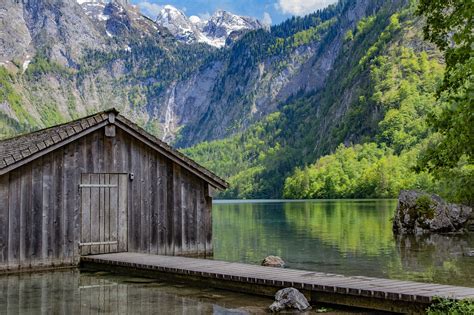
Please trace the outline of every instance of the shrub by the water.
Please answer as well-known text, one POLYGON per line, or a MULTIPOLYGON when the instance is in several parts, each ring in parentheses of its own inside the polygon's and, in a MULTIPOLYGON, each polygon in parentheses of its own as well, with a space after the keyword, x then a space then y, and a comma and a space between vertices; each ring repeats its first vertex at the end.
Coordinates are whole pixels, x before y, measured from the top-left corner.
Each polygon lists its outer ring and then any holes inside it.
POLYGON ((418 216, 423 216, 427 218, 432 219, 434 216, 434 211, 433 207, 434 203, 429 195, 425 194, 417 198, 416 203, 416 209, 418 216))
POLYGON ((437 298, 431 306, 427 310, 427 315, 443 315, 447 314, 452 315, 457 314, 461 315, 462 314, 474 314, 474 300, 468 299, 456 301, 448 299, 437 298))

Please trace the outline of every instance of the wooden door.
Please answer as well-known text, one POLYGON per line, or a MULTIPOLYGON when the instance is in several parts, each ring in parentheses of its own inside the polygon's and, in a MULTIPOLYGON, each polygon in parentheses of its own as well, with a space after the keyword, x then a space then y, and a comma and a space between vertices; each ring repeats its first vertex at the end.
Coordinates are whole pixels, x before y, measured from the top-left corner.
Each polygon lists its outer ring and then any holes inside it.
POLYGON ((81 234, 79 246, 81 255, 108 253, 127 251, 127 234, 128 174, 106 174, 88 173, 81 175, 80 191, 81 193, 81 234))

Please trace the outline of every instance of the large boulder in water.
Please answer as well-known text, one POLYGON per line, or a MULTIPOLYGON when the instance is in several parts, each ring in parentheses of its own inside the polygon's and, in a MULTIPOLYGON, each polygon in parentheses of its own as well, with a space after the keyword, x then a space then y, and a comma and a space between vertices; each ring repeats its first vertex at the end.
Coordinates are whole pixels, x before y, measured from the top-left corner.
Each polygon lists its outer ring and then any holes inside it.
POLYGON ((474 221, 474 214, 472 208, 462 205, 448 203, 439 196, 415 191, 405 191, 400 192, 398 203, 393 223, 393 230, 395 234, 420 234, 433 232, 440 233, 465 232, 472 228, 474 221))
POLYGON ((285 263, 282 258, 281 258, 278 256, 269 255, 271 256, 268 256, 263 260, 261 264, 262 266, 277 267, 283 268, 285 267, 285 263))
POLYGON ((275 295, 275 301, 269 307, 270 311, 274 312, 278 312, 287 308, 296 309, 302 311, 310 309, 311 307, 306 298, 301 292, 294 288, 285 288, 278 291, 275 295))

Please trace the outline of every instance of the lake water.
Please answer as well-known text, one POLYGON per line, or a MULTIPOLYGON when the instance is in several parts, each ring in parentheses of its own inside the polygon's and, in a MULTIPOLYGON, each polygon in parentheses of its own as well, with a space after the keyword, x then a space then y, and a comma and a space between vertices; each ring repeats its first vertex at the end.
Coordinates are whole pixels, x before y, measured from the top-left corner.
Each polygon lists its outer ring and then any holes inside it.
POLYGON ((474 258, 465 254, 474 249, 474 235, 459 236, 434 235, 422 237, 410 237, 396 238, 392 232, 392 219, 396 206, 396 200, 328 200, 324 201, 216 201, 213 207, 214 259, 259 264, 267 255, 277 255, 282 257, 291 268, 350 275, 358 275, 468 286, 474 287, 474 258))
MULTIPOLYGON (((51 272, 40 272, 5 275, 0 276, 0 314, 72 314, 106 314, 111 315, 126 314, 205 315, 209 314, 220 315, 268 314, 268 306, 274 301, 270 298, 238 293, 210 288, 201 288, 188 286, 184 284, 162 282, 158 279, 151 279, 112 274, 108 272, 70 269, 51 272)), ((331 310, 331 314, 368 314, 363 310, 339 307, 331 310)), ((328 306, 315 306, 305 314, 318 314, 322 307, 328 310, 328 306)), ((295 314, 288 311, 281 314, 295 314)))
MULTIPOLYGON (((397 201, 389 200, 352 200, 348 201, 239 201, 217 201, 214 205, 213 212, 215 259, 259 264, 264 257, 271 254, 283 257, 291 268, 328 272, 349 275, 360 275, 431 282, 469 286, 474 286, 474 258, 462 254, 474 249, 474 238, 472 234, 467 236, 446 236, 434 235, 426 237, 396 239, 391 232, 391 220, 397 201)), ((101 272, 67 270, 61 271, 0 276, 0 314, 224 314, 264 314, 272 299, 207 288, 196 288, 181 284, 166 283, 156 279, 137 278, 101 272)), ((317 314, 316 307, 309 314, 317 314)), ((334 313, 343 313, 347 311, 342 309, 334 313)))
POLYGON ((195 288, 180 284, 167 283, 152 279, 137 278, 110 274, 106 272, 87 272, 75 270, 61 271, 0 276, 0 314, 128 314, 243 314, 247 312, 263 314, 266 307, 271 303, 270 299, 208 288, 204 289, 195 288))

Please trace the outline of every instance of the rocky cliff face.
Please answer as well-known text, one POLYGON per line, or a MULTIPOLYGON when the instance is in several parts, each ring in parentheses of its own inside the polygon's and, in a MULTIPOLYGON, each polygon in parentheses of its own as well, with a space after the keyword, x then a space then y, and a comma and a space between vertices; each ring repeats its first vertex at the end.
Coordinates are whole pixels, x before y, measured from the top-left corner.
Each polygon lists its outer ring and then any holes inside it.
POLYGON ((289 98, 302 94, 315 93, 324 87, 338 57, 347 31, 353 29, 359 20, 380 10, 397 10, 405 1, 386 2, 377 0, 350 1, 339 5, 338 9, 308 18, 308 26, 295 20, 269 30, 262 29, 259 22, 220 11, 205 22, 196 19, 186 20, 175 30, 164 23, 165 13, 157 23, 141 15, 136 8, 123 1, 82 1, 30 0, 18 3, 12 1, 0 4, 0 40, 0 63, 8 69, 9 74, 4 78, 11 89, 7 97, 0 99, 0 132, 4 135, 61 122, 97 110, 114 106, 152 132, 180 146, 187 146, 206 140, 221 138, 242 130, 276 110, 289 98), (202 35, 213 41, 227 41, 229 46, 219 50, 192 41, 202 35), (192 40, 185 44, 176 39, 176 31, 185 30, 192 40))
POLYGON ((167 30, 161 27, 145 16, 140 13, 137 7, 128 4, 128 1, 107 1, 97 0, 92 2, 86 1, 80 2, 81 7, 89 19, 93 22, 95 27, 99 32, 102 37, 114 38, 115 41, 127 44, 135 38, 142 38, 147 37, 154 38, 169 35, 167 30))
POLYGON ((8 65, 12 63, 28 64, 37 52, 43 50, 48 50, 50 58, 68 66, 74 66, 82 55, 83 50, 90 48, 101 49, 104 43, 101 37, 83 11, 73 0, 58 1, 52 0, 30 0, 22 2, 10 1, 1 2, 1 23, 4 27, 0 32, 0 36, 2 43, 0 52, 0 62, 8 65))
POLYGON ((71 68, 78 68, 87 51, 112 51, 120 48, 117 42, 126 43, 132 40, 131 36, 142 36, 158 37, 167 34, 167 31, 161 28, 141 14, 135 7, 128 5, 126 1, 85 1, 65 0, 61 1, 51 0, 30 0, 22 2, 10 1, 3 2, 0 6, 0 22, 3 26, 0 32, 0 62, 6 65, 14 63, 29 64, 33 57, 39 53, 45 54, 49 60, 71 68), (110 41, 109 38, 116 36, 115 41, 110 41))

